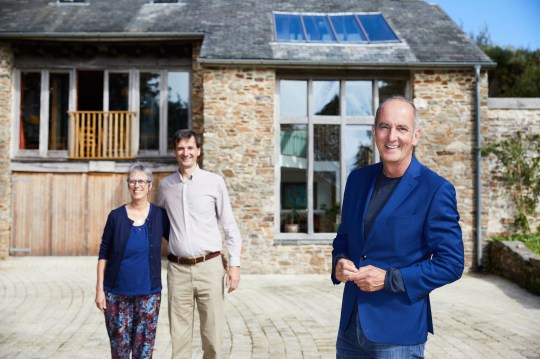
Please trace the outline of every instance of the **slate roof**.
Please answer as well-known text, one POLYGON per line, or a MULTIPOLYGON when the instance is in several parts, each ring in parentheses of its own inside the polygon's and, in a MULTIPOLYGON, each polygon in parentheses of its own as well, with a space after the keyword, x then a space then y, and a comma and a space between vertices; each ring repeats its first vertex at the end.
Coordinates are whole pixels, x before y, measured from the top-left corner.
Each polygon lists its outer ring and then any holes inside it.
POLYGON ((476 64, 491 66, 495 65, 439 7, 420 0, 195 0, 182 0, 177 4, 151 4, 149 0, 89 0, 89 4, 59 4, 54 0, 0 0, 0 42, 16 38, 101 39, 106 38, 147 40, 154 37, 155 41, 167 38, 192 40, 199 37, 203 40, 200 59, 204 63, 246 63, 340 66, 385 66, 406 67, 469 66, 476 64), (280 43, 275 42, 272 11, 324 13, 351 12, 381 12, 400 39, 399 43, 353 45, 280 43))

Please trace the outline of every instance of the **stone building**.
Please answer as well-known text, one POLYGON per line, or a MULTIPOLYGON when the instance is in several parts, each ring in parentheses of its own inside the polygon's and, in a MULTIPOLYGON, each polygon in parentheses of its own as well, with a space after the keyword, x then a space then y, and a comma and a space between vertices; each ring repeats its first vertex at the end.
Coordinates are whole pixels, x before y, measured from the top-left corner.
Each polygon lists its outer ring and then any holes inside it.
POLYGON ((0 0, 0 138, 1 154, 0 255, 96 255, 107 212, 128 200, 124 172, 135 159, 151 163, 157 181, 177 169, 169 144, 170 135, 179 128, 192 128, 204 135, 202 167, 225 177, 243 237, 243 271, 254 273, 322 273, 330 271, 331 247, 346 177, 352 169, 379 160, 370 133, 376 107, 385 97, 397 93, 413 98, 420 112, 423 135, 416 151, 419 160, 450 180, 456 187, 468 268, 475 268, 486 230, 487 209, 478 210, 482 183, 479 168, 488 167, 477 160, 477 147, 482 123, 487 120, 487 69, 495 65, 439 7, 420 0, 246 1, 224 0, 36 0, 14 1, 0 0))

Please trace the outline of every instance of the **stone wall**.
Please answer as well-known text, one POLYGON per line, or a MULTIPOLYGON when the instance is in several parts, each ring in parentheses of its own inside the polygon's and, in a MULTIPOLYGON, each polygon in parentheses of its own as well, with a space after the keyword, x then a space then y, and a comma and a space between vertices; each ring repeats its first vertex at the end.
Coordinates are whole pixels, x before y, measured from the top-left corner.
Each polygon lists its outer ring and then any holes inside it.
POLYGON ((540 255, 535 254, 525 246, 522 242, 516 241, 491 241, 488 247, 488 261, 486 265, 488 272, 504 277, 520 285, 535 294, 540 295, 540 255))
POLYGON ((13 58, 12 52, 9 45, 4 43, 0 43, 0 198, 3 198, 0 202, 0 259, 9 255, 11 216, 11 183, 10 160, 11 132, 11 113, 13 58))
MULTIPOLYGON (((457 194, 457 202, 465 250, 465 268, 470 269, 475 267, 476 249, 475 166, 475 105, 476 77, 474 68, 458 71, 439 70, 435 71, 422 71, 414 74, 414 99, 419 111, 422 134, 416 150, 417 159, 447 179, 455 186, 457 194)), ((481 77, 481 122, 487 121, 487 76, 484 72, 481 77)), ((483 209, 483 228, 485 225, 485 209, 483 209)))
MULTIPOLYGON (((484 143, 501 141, 513 136, 519 131, 525 133, 540 134, 540 98, 521 99, 513 98, 491 98, 489 101, 489 117, 485 123, 486 131, 483 141, 484 143)), ((516 210, 513 201, 504 187, 504 184, 495 176, 490 175, 495 172, 496 162, 494 157, 491 156, 484 159, 489 167, 483 179, 487 186, 489 186, 488 209, 488 236, 503 236, 512 233, 514 229, 513 223, 516 210)), ((530 223, 534 231, 540 223, 540 217, 538 216, 530 223)), ((540 213, 540 208, 537 208, 537 213, 540 213)))
MULTIPOLYGON (((274 171, 274 100, 275 74, 273 70, 222 68, 205 68, 204 77, 204 168, 218 173, 225 177, 244 240, 242 257, 244 270, 251 273, 329 273, 331 257, 331 244, 274 245, 275 184, 274 171)), ((475 124, 474 120, 475 98, 475 74, 473 68, 460 71, 423 71, 415 73, 413 91, 422 119, 423 135, 417 153, 419 160, 450 180, 456 188, 468 269, 474 267, 475 249, 475 209, 474 168, 475 124)), ((483 99, 487 97, 487 76, 483 73, 481 81, 483 99)), ((482 100, 482 117, 486 118, 487 100, 482 100)))
POLYGON ((204 77, 204 168, 222 175, 226 181, 235 213, 243 238, 242 264, 243 272, 256 273, 320 273, 328 271, 330 260, 330 245, 305 245, 300 246, 274 245, 274 234, 275 192, 274 123, 275 71, 265 69, 239 69, 238 68, 205 68, 204 77))

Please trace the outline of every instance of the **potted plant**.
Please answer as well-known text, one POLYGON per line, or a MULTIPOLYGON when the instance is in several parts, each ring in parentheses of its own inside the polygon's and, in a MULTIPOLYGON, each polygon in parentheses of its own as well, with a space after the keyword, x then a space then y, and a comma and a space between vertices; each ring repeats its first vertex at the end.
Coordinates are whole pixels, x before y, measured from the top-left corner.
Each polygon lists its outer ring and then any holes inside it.
POLYGON ((287 222, 285 225, 285 232, 294 233, 298 233, 299 231, 299 217, 298 212, 297 212, 295 207, 293 206, 290 213, 288 214, 287 218, 287 222))

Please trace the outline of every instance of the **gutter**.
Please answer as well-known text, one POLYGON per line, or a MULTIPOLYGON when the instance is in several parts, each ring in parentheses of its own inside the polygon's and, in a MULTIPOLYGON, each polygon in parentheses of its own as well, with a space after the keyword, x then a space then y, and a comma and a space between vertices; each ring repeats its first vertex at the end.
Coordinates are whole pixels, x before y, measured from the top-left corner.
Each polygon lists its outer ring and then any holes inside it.
POLYGON ((476 176, 475 180, 476 194, 476 225, 477 259, 477 267, 480 271, 483 265, 482 231, 482 209, 481 194, 482 190, 481 173, 481 111, 480 84, 480 75, 481 65, 477 63, 474 67, 476 74, 476 89, 475 93, 476 107, 475 121, 476 129, 476 176))
MULTIPOLYGON (((290 60, 254 59, 232 59, 202 58, 197 59, 201 65, 230 65, 253 66, 286 67, 300 67, 304 68, 315 67, 319 68, 323 67, 349 69, 371 69, 375 68, 384 69, 398 69, 411 68, 418 69, 449 68, 467 68, 478 65, 478 62, 387 62, 350 62, 336 61, 332 62, 328 61, 290 60)), ((497 64, 493 62, 486 62, 481 64, 486 68, 494 68, 497 64)))
POLYGON ((131 40, 200 40, 204 38, 204 34, 199 32, 181 32, 177 33, 165 32, 136 33, 122 32, 118 32, 74 33, 32 33, 10 32, 6 32, 4 33, 0 33, 0 41, 5 40, 44 40, 67 41, 92 41, 131 40))

